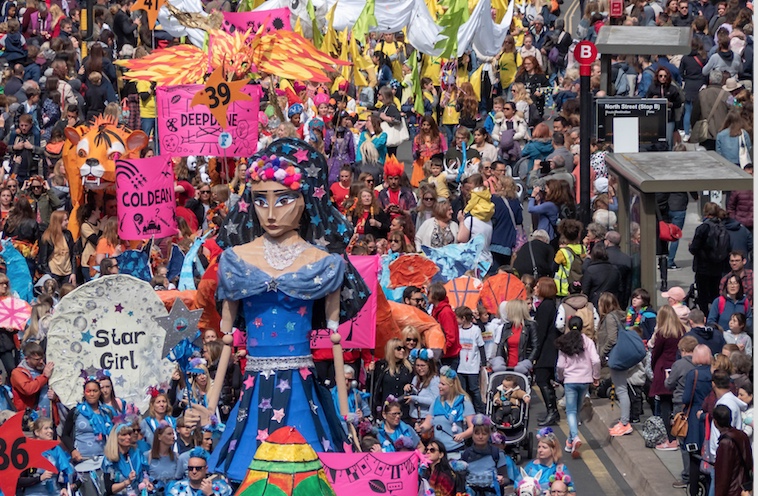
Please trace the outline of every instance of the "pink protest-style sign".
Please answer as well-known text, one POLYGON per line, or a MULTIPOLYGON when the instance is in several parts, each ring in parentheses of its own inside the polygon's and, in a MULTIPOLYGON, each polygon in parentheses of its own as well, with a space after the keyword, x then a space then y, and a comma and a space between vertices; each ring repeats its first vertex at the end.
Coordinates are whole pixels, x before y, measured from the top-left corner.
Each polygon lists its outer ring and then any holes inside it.
POLYGON ((318 457, 324 466, 324 471, 337 496, 346 496, 369 495, 378 493, 396 496, 418 496, 418 467, 420 455, 417 451, 402 452, 338 453, 318 453, 318 457))
POLYGON ((251 96, 250 100, 235 101, 230 104, 227 111, 227 126, 223 129, 207 105, 191 105, 193 98, 205 85, 182 85, 156 88, 156 105, 158 133, 161 153, 171 156, 210 155, 210 156, 249 157, 257 151, 258 143, 258 117, 260 106, 261 88, 257 85, 246 85, 240 91, 251 96), (219 136, 223 131, 232 135, 232 145, 226 149, 222 149, 219 144, 219 136))
POLYGON ((116 164, 116 180, 119 229, 119 236, 125 240, 141 240, 153 237, 162 238, 174 235, 178 231, 175 216, 176 205, 175 201, 173 165, 170 159, 164 155, 140 159, 118 160, 116 164))
POLYGON ((31 315, 31 305, 25 301, 14 297, 7 297, 0 300, 0 327, 18 330, 24 330, 31 315))
MULTIPOLYGON (((338 331, 342 338, 342 346, 346 349, 374 349, 376 341, 377 287, 380 260, 378 254, 373 256, 349 256, 350 261, 372 291, 365 304, 354 318, 340 325, 338 331)), ((332 349, 332 343, 330 339, 331 331, 327 330, 315 330, 310 333, 311 349, 332 349)), ((344 288, 340 297, 347 299, 362 297, 356 294, 352 294, 352 290, 344 288)))
POLYGON ((290 17, 291 13, 289 7, 282 8, 263 11, 247 12, 223 12, 223 19, 222 29, 231 34, 240 31, 244 32, 251 28, 251 34, 255 35, 260 27, 264 26, 264 34, 272 31, 281 30, 291 31, 290 17))
POLYGON ((574 57, 580 65, 580 76, 591 76, 591 65, 597 58, 598 52, 594 43, 585 40, 579 42, 574 49, 574 57))
POLYGON ((624 3, 623 0, 610 0, 610 17, 615 18, 623 16, 623 7, 624 3))

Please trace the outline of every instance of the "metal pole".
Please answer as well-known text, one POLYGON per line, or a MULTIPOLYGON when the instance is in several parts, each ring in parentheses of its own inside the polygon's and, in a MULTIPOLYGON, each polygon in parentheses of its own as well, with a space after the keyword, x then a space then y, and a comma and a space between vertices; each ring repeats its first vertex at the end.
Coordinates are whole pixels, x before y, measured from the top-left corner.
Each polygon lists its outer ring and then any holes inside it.
POLYGON ((590 78, 591 66, 580 66, 580 75, 580 204, 581 220, 585 226, 589 224, 591 218, 590 199, 591 192, 590 185, 590 141, 592 129, 592 96, 590 88, 590 78))

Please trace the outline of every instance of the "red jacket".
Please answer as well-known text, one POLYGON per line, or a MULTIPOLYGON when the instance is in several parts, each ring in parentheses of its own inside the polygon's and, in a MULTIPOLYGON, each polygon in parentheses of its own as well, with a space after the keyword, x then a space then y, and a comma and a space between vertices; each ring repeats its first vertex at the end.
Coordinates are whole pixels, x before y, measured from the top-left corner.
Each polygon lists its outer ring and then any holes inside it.
POLYGON ((33 378, 28 370, 22 367, 17 367, 12 371, 10 380, 13 392, 13 404, 17 411, 22 412, 27 408, 34 410, 37 406, 39 401, 39 393, 43 386, 47 384, 48 380, 47 376, 43 375, 33 378))
POLYGON ((459 329, 457 319, 447 297, 445 299, 434 306, 432 312, 432 316, 440 325, 445 335, 445 348, 443 354, 443 358, 453 358, 458 356, 461 350, 459 339, 459 329))

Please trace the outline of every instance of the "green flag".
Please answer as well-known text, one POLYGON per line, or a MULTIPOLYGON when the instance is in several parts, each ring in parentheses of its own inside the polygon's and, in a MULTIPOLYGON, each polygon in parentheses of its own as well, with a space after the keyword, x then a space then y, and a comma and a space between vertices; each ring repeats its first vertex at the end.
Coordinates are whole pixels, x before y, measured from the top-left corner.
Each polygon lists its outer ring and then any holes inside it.
POLYGON ((459 27, 469 19, 468 0, 448 0, 449 9, 438 19, 438 23, 443 29, 441 34, 448 38, 439 42, 435 47, 443 50, 441 57, 446 58, 457 58, 457 53, 458 31, 459 27))
POLYGON ((318 24, 316 17, 315 10, 311 0, 308 0, 306 8, 310 19, 312 24, 313 40, 313 44, 317 47, 321 47, 323 42, 323 36, 318 24))
POLYGON ((419 115, 424 115, 424 99, 420 79, 420 73, 418 65, 418 53, 414 52, 410 58, 410 67, 412 75, 412 88, 414 99, 414 109, 419 115))
POLYGON ((359 16, 356 20, 352 30, 353 36, 362 43, 364 42, 371 28, 377 26, 378 22, 375 16, 375 0, 367 0, 365 5, 359 16))

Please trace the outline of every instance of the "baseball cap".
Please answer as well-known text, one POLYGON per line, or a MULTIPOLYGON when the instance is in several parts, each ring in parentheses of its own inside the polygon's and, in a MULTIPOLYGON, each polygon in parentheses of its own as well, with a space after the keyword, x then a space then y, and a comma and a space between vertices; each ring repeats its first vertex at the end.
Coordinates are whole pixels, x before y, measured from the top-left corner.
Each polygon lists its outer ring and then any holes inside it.
POLYGON ((679 302, 683 301, 686 297, 686 293, 681 287, 675 286, 666 291, 662 293, 662 298, 672 298, 679 302))

